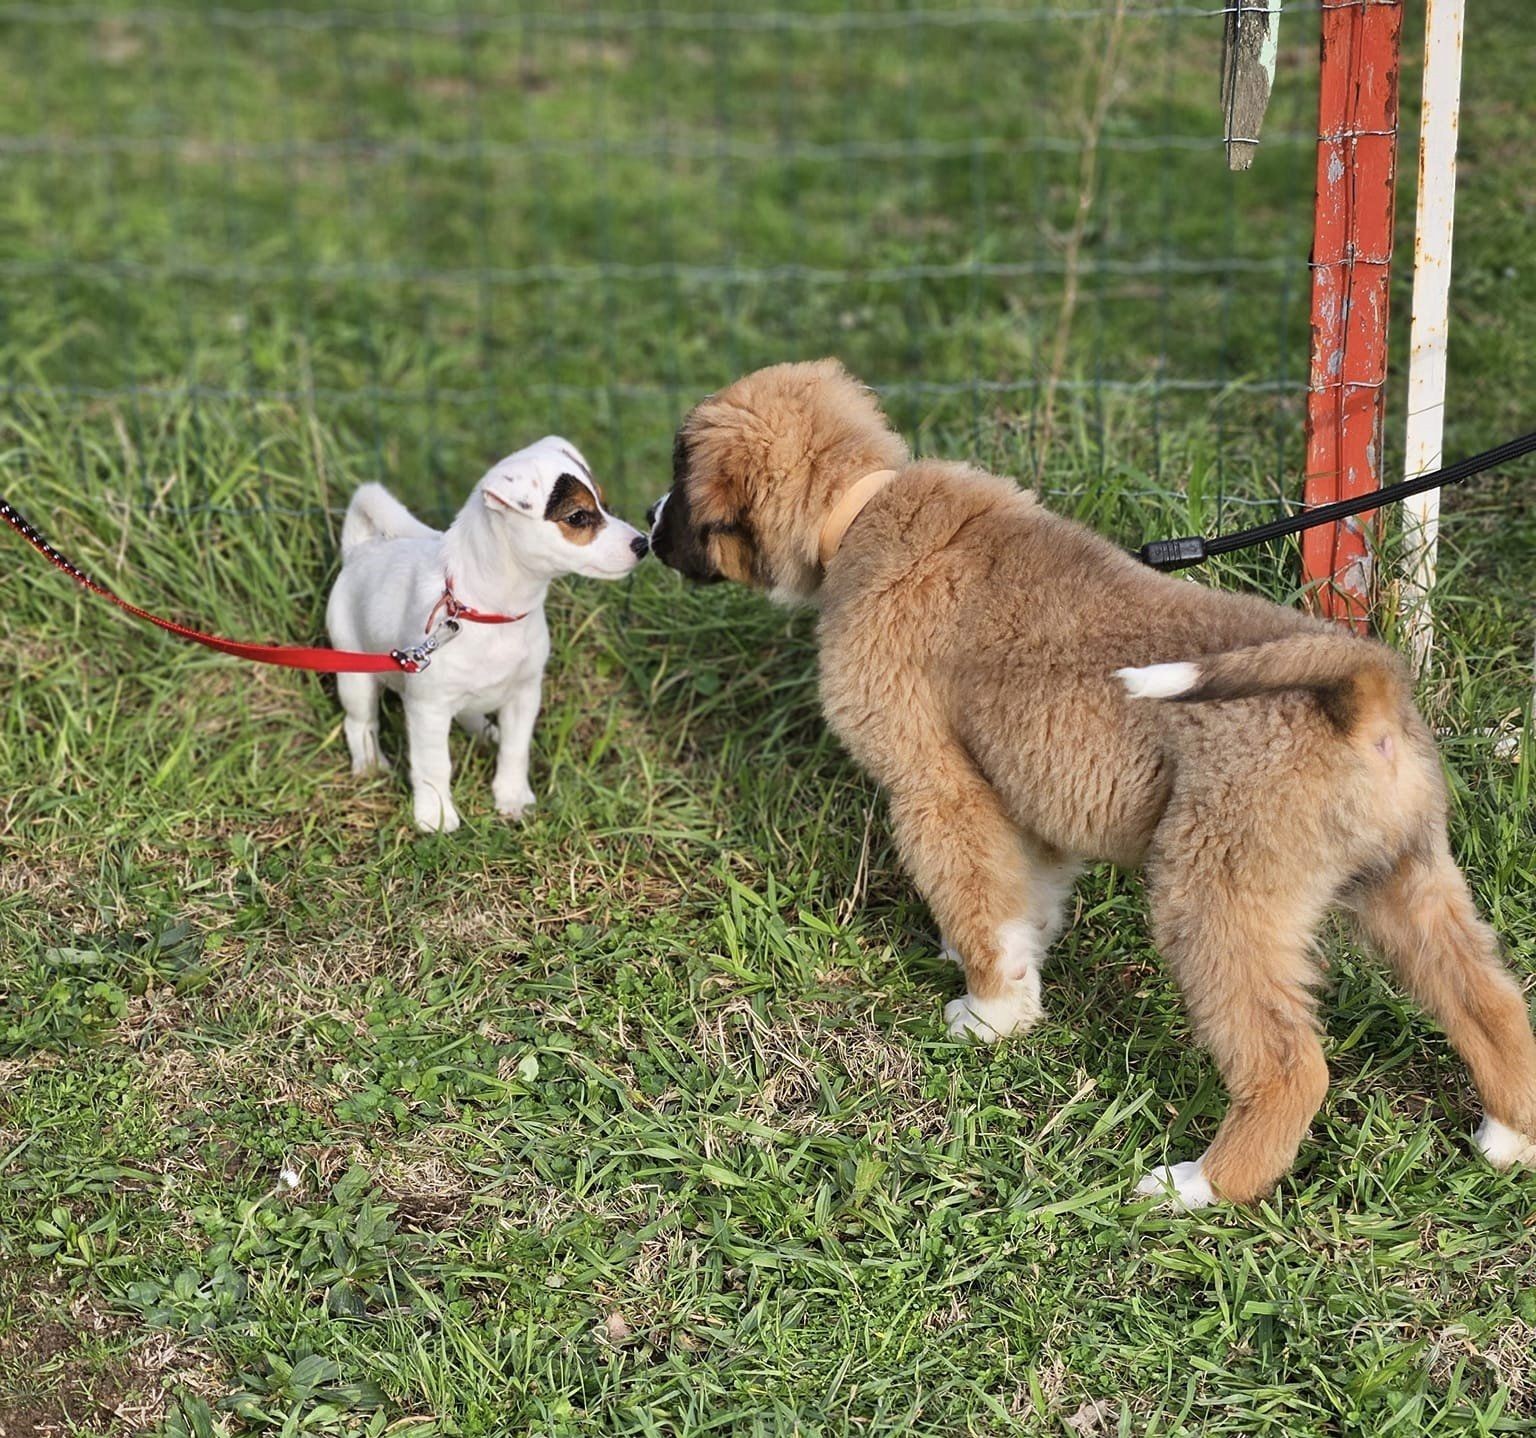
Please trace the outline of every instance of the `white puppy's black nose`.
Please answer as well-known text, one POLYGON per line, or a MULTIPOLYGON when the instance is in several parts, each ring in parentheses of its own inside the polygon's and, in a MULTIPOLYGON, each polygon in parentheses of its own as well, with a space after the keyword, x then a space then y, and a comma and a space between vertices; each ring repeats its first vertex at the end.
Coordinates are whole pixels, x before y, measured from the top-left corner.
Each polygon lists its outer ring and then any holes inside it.
POLYGON ((630 547, 637 558, 642 558, 647 554, 649 547, 649 542, 646 536, 638 535, 630 542, 630 547))

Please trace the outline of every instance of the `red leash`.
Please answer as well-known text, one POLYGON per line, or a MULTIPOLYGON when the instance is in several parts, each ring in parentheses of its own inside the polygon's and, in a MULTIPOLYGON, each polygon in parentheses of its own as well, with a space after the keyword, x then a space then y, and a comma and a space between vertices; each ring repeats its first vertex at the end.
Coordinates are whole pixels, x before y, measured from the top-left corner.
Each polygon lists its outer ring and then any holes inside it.
POLYGON ((428 637, 419 644, 385 653, 345 651, 324 647, 285 646, 238 641, 211 635, 157 616, 126 601, 108 587, 89 576, 57 550, 38 530, 6 500, 0 497, 0 518, 57 569, 129 614, 177 636, 227 654, 260 663, 324 673, 396 672, 419 673, 427 668, 432 654, 459 632, 459 620, 481 623, 511 623, 526 617, 487 614, 458 603, 450 582, 445 583, 444 594, 432 611, 427 624, 428 637), (432 627, 440 610, 446 610, 442 624, 432 627))

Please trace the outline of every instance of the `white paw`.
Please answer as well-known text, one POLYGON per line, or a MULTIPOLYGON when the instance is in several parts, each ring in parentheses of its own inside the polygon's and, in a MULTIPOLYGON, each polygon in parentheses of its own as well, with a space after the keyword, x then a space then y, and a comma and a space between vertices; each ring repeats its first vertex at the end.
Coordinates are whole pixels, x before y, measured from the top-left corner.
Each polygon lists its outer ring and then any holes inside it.
POLYGON ((952 1038, 994 1043, 1010 1035, 1025 1032, 1043 1017, 1043 1008, 1038 997, 1038 986, 1011 985, 1005 994, 992 998, 983 998, 967 993, 945 1005, 943 1015, 949 1034, 952 1038))
POLYGON ((1493 1167, 1503 1169, 1515 1165, 1536 1165, 1536 1142, 1489 1116, 1485 1116, 1482 1123, 1474 1135, 1474 1141, 1493 1167))
POLYGON ((429 794, 414 801, 413 810, 416 827, 426 833, 452 833, 460 827, 460 818, 454 806, 434 793, 429 794))
POLYGON ((497 813, 515 820, 521 820, 536 805, 536 797, 530 788, 525 787, 519 790, 504 794, 498 793, 493 795, 497 813))
POLYGON ((1152 1170, 1139 1181, 1134 1191, 1138 1197, 1161 1197, 1165 1204, 1189 1210, 1202 1208, 1216 1201, 1216 1194, 1203 1173, 1203 1160, 1179 1163, 1152 1170))
POLYGON ((1199 665, 1187 662, 1176 662, 1124 668, 1115 671, 1115 677, 1119 678, 1132 698, 1169 698, 1185 694, 1195 687, 1200 677, 1199 665))
POLYGON ((380 753, 375 751, 371 754, 353 758, 352 766, 352 775, 359 777, 377 773, 388 773, 391 769, 391 763, 380 753))

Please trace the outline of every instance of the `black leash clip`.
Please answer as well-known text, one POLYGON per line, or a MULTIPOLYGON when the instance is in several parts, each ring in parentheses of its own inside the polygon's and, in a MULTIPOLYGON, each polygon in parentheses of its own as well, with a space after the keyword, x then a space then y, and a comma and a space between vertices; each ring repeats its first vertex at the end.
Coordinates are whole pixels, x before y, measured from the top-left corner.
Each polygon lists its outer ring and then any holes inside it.
POLYGON ((1196 536, 1151 541, 1143 545, 1139 552, 1139 557, 1143 563, 1158 570, 1170 571, 1192 566, 1204 562, 1207 557, 1207 545, 1204 538, 1196 536))

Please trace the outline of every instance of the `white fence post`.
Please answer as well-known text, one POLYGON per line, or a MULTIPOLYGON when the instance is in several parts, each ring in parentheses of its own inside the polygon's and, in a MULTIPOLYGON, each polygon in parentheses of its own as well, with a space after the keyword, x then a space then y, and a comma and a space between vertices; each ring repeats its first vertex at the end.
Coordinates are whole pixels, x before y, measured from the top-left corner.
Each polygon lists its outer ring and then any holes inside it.
MULTIPOLYGON (((1465 0, 1427 0, 1412 296, 1411 341, 1406 407, 1405 474, 1411 476, 1439 467, 1442 457, 1448 315, 1465 0)), ((1432 490, 1404 502, 1405 541, 1404 625, 1416 667, 1421 671, 1428 665, 1433 640, 1433 619, 1428 594, 1435 578, 1440 494, 1432 490)))

